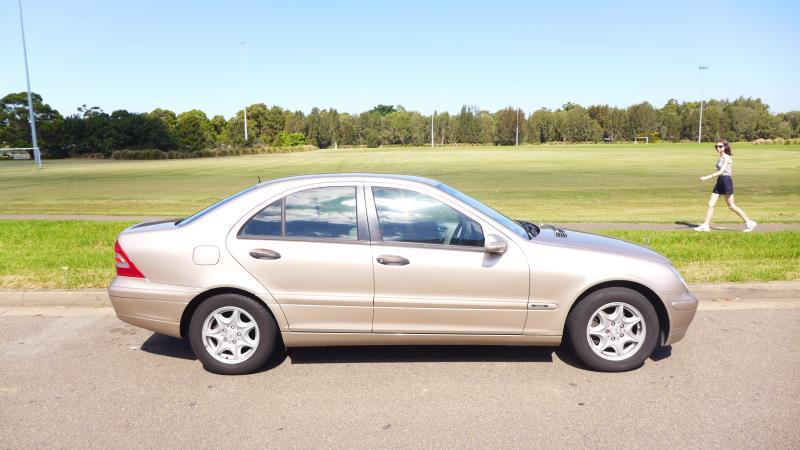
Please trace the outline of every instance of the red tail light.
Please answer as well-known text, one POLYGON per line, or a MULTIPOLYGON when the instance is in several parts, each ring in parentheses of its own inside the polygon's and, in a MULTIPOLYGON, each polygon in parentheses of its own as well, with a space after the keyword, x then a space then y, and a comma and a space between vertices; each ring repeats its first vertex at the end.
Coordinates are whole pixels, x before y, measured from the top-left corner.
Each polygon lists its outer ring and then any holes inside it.
POLYGON ((118 241, 116 241, 114 246, 115 256, 116 272, 118 276, 134 277, 139 278, 145 278, 144 276, 124 252, 118 241))

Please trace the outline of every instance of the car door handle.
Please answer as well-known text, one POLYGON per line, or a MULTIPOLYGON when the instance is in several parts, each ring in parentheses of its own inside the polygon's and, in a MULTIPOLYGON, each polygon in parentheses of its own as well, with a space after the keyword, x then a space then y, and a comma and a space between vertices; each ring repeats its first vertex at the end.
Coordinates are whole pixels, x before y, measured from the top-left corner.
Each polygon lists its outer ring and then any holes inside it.
POLYGON ((257 259, 276 260, 281 258, 281 255, 277 252, 272 250, 266 249, 254 249, 249 252, 250 257, 257 259))
POLYGON ((393 265, 402 266, 407 265, 411 262, 409 260, 403 257, 394 255, 381 255, 376 258, 378 263, 385 265, 393 265))

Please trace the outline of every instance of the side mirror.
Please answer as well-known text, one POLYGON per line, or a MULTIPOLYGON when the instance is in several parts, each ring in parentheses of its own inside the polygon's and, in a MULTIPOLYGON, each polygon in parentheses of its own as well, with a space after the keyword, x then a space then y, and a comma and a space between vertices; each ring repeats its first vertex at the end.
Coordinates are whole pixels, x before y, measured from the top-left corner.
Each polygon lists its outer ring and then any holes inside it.
POLYGON ((505 240, 501 237, 497 235, 493 234, 489 234, 485 237, 484 250, 486 253, 495 254, 502 254, 506 252, 507 248, 507 244, 505 240))

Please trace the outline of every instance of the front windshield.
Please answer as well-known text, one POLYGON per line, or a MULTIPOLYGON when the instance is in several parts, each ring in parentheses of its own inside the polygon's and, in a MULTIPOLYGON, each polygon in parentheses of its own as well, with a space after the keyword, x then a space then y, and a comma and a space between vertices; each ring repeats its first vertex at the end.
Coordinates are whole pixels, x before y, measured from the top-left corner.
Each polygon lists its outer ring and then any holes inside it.
POLYGON ((467 195, 451 187, 442 183, 436 186, 439 189, 453 196, 484 214, 488 216, 495 221, 501 224, 511 231, 526 239, 529 239, 529 234, 525 229, 516 222, 482 203, 467 195))

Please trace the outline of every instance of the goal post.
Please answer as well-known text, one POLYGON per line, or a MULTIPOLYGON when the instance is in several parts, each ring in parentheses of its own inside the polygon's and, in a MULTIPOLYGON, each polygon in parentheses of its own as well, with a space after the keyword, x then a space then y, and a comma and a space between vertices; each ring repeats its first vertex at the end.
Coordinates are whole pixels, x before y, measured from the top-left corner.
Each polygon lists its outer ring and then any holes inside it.
POLYGON ((634 143, 637 144, 641 141, 643 140, 645 144, 648 144, 649 142, 649 137, 645 136, 638 136, 634 138, 634 143))

